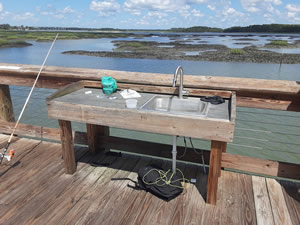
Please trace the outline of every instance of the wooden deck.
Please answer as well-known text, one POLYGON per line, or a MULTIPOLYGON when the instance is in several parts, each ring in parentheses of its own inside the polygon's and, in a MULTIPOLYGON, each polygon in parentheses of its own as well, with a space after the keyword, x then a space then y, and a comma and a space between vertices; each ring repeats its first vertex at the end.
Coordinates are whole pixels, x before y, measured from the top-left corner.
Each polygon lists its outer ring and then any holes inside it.
MULTIPOLYGON (((89 155, 86 148, 76 148, 77 171, 73 176, 64 174, 63 161, 61 157, 61 144, 37 141, 23 138, 17 139, 10 145, 16 152, 16 156, 12 163, 5 163, 0 166, 0 224, 102 224, 106 225, 121 224, 164 224, 168 225, 173 224, 195 225, 226 224, 291 225, 300 225, 300 183, 280 182, 273 179, 222 171, 221 177, 218 188, 217 206, 205 204, 207 176, 201 173, 203 168, 179 163, 179 166, 187 178, 197 178, 196 185, 188 184, 183 194, 169 202, 165 202, 144 191, 138 191, 126 186, 132 182, 125 180, 114 181, 110 178, 130 178, 135 180, 137 176, 136 171, 141 167, 151 162, 159 164, 166 168, 171 166, 170 162, 146 157, 131 156, 124 154, 120 157, 102 154, 93 157, 89 155)), ((0 147, 4 146, 7 136, 0 134, 0 147)))

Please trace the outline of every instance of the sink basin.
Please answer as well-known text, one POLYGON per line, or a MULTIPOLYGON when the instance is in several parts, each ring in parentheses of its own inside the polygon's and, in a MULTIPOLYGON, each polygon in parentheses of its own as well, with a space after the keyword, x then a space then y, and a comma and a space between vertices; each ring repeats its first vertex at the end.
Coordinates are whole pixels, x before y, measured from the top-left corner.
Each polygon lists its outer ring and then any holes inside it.
POLYGON ((187 98, 181 99, 176 96, 169 96, 155 95, 139 109, 144 110, 159 112, 184 115, 203 116, 207 115, 208 108, 208 104, 207 102, 203 102, 198 98, 187 98))

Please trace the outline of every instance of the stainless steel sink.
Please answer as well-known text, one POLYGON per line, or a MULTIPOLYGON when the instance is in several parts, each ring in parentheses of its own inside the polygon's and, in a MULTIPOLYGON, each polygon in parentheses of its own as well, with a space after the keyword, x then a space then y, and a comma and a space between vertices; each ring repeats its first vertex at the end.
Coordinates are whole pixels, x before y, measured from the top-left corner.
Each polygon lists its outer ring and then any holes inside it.
POLYGON ((183 115, 202 116, 206 116, 207 114, 208 108, 208 104, 207 102, 203 102, 198 98, 191 98, 193 97, 185 98, 181 99, 176 96, 172 96, 154 95, 150 100, 140 107, 141 110, 145 110, 159 112, 160 112, 183 115))

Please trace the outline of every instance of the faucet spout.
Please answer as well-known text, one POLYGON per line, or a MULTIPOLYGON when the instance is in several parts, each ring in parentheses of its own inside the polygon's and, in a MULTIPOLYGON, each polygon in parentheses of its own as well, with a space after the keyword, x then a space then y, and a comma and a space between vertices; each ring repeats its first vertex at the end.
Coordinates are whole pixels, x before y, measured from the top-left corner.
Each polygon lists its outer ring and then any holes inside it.
POLYGON ((181 66, 178 66, 174 74, 173 81, 173 87, 175 87, 177 79, 178 74, 178 72, 180 76, 179 93, 179 98, 182 99, 184 94, 188 94, 188 91, 184 90, 183 83, 183 78, 184 74, 183 69, 181 66))

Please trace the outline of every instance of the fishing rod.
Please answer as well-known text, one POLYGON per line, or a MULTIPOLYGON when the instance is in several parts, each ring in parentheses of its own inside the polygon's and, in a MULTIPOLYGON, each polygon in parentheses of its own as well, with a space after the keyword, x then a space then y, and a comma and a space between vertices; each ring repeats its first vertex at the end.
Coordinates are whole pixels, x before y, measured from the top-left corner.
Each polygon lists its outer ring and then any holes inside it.
POLYGON ((12 150, 10 151, 8 155, 6 155, 6 153, 8 149, 12 139, 20 121, 31 96, 34 89, 41 73, 51 51, 57 38, 59 34, 60 33, 57 33, 47 54, 43 62, 36 78, 29 94, 25 102, 20 114, 12 132, 4 149, 2 153, 0 153, 0 164, 2 163, 4 156, 9 162, 14 155, 14 151, 12 150))

